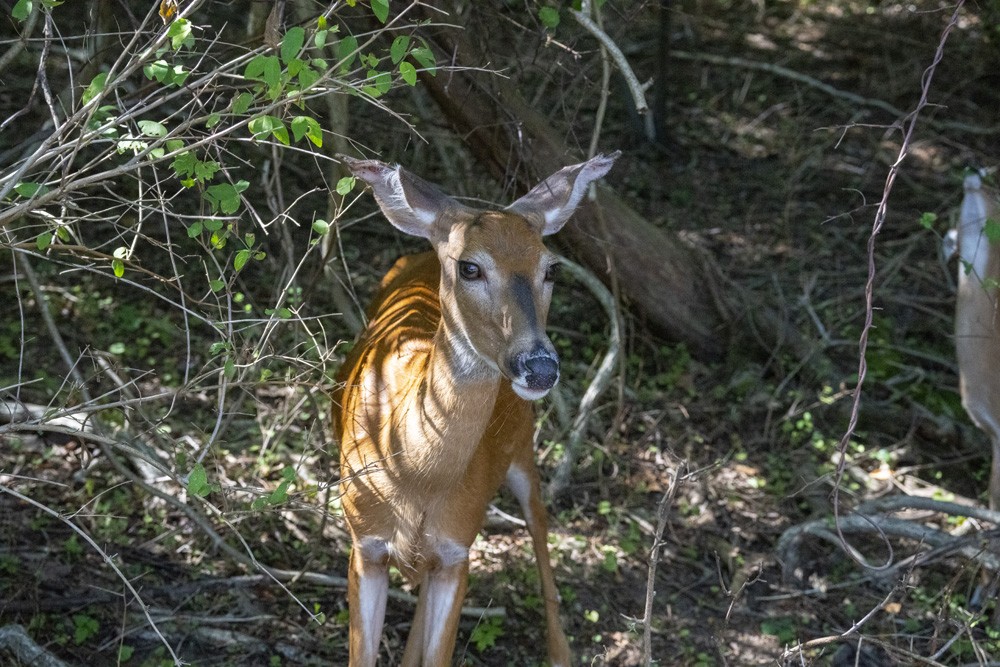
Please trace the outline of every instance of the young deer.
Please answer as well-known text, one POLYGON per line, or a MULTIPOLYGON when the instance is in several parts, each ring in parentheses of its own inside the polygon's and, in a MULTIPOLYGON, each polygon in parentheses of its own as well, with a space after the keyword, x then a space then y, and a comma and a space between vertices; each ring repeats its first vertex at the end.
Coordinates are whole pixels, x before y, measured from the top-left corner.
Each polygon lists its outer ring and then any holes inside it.
POLYGON ((955 340, 962 402, 971 419, 991 440, 993 455, 989 491, 990 509, 1000 510, 1000 318, 997 309, 998 290, 1000 286, 1000 245, 990 241, 985 233, 986 222, 991 219, 1000 222, 998 205, 994 194, 983 189, 980 175, 973 174, 966 177, 957 231, 957 251, 960 257, 955 322, 955 340))
POLYGON ((547 523, 533 451, 534 412, 529 402, 544 397, 559 379, 559 360, 544 330, 557 260, 542 244, 542 236, 558 232, 576 208, 591 183, 609 171, 617 153, 563 168, 504 210, 480 210, 466 207, 406 170, 371 160, 344 159, 353 173, 371 186, 385 217, 400 231, 429 239, 434 251, 401 258, 387 274, 369 311, 369 324, 337 375, 340 388, 334 396, 334 426, 340 445, 342 503, 353 540, 349 574, 350 666, 374 666, 378 654, 388 587, 388 566, 395 565, 409 581, 420 584, 420 595, 402 661, 405 666, 442 666, 450 664, 468 575, 468 551, 484 519, 487 506, 504 481, 521 504, 534 547, 546 612, 548 655, 553 666, 570 665, 569 647, 559 619, 558 598, 547 549, 547 523))

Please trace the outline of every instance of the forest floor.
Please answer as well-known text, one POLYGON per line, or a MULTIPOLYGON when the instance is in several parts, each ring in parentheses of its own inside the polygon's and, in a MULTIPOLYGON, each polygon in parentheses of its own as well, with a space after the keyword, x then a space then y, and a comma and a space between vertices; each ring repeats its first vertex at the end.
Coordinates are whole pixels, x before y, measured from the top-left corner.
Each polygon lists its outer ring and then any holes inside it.
MULTIPOLYGON (((887 177, 903 142, 899 121, 914 108, 952 8, 888 3, 736 3, 725 8, 675 3, 671 30, 670 137, 653 148, 614 109, 600 145, 626 150, 609 181, 647 218, 694 246, 757 300, 745 308, 773 307, 814 347, 806 359, 783 347, 749 350, 745 335, 722 360, 702 360, 656 337, 624 307, 627 335, 617 377, 593 413, 582 455, 568 491, 550 502, 550 547, 576 665, 641 666, 644 603, 653 595, 652 656, 659 665, 986 665, 1000 661, 1000 635, 989 619, 997 603, 971 601, 984 575, 970 551, 997 547, 976 542, 979 521, 927 510, 910 510, 897 517, 942 530, 957 541, 933 552, 919 540, 844 533, 865 568, 826 532, 780 543, 787 530, 832 518, 835 480, 842 515, 867 500, 906 493, 970 506, 984 504, 989 465, 987 441, 961 410, 951 336, 955 265, 944 262, 939 247, 960 200, 963 168, 996 160, 1000 38, 978 7, 966 7, 950 36, 890 198, 885 226, 875 242, 874 318, 857 429, 843 449, 858 370, 858 343, 864 321, 868 239, 887 177), (652 554, 658 568, 651 592, 646 581, 652 554), (660 510, 666 528, 656 544, 660 510)), ((127 483, 91 442, 59 434, 0 436, 0 482, 20 481, 18 497, 0 493, 0 626, 19 622, 39 644, 71 665, 169 665, 173 662, 121 580, 127 578, 185 661, 198 665, 346 665, 346 574, 349 544, 335 498, 336 454, 328 439, 328 386, 304 388, 291 382, 247 388, 226 414, 226 438, 210 463, 209 520, 234 550, 275 568, 318 574, 279 583, 234 561, 181 507, 127 483), (295 481, 287 498, 269 497, 288 478, 295 481), (67 525, 66 517, 83 524, 94 545, 67 525)), ((545 637, 533 557, 513 499, 503 493, 474 546, 469 591, 457 652, 464 665, 541 665, 545 637)), ((607 324, 587 291, 566 277, 558 285, 549 323, 565 369, 560 389, 540 406, 538 449, 543 477, 549 478, 563 452, 571 416, 606 346, 607 324)), ((155 341, 168 335, 138 300, 127 310, 75 310, 75 295, 55 293, 84 342, 89 332, 120 325, 166 360, 172 354, 155 341)), ((403 247, 389 232, 361 226, 343 237, 360 300, 403 247)), ((609 5, 604 9, 639 73, 652 73, 657 23, 609 5)), ((215 426, 215 396, 204 393, 173 406, 172 438, 201 439, 215 426)), ((384 644, 391 665, 399 661, 414 605, 402 596, 390 598, 384 644)), ((173 391, 163 372, 137 380, 143 395, 173 391)), ((4 378, 19 361, 1 348, 4 378)), ((430 180, 446 183, 449 177, 408 165, 430 180)))

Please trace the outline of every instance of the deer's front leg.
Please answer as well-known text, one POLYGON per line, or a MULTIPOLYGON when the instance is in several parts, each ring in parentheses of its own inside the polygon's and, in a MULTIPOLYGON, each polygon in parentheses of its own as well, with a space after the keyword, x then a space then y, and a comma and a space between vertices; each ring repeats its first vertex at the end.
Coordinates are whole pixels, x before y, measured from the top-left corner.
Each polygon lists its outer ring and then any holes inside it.
POLYGON ((355 541, 351 554, 348 582, 348 594, 350 621, 349 667, 374 667, 377 659, 385 613, 388 588, 388 546, 384 540, 367 537, 355 541))
POLYGON ((418 605, 402 663, 406 667, 421 665, 425 667, 450 667, 455 644, 461 608, 467 588, 469 567, 467 547, 450 540, 443 540, 435 549, 435 563, 426 573, 421 584, 418 605))
POLYGON ((539 475, 533 459, 533 451, 529 445, 521 450, 527 454, 518 457, 511 465, 507 473, 507 485, 519 501, 532 541, 545 608, 549 659, 553 667, 570 667, 570 653, 567 639, 563 630, 559 613, 559 596, 552 569, 548 547, 548 536, 547 513, 541 498, 539 475))

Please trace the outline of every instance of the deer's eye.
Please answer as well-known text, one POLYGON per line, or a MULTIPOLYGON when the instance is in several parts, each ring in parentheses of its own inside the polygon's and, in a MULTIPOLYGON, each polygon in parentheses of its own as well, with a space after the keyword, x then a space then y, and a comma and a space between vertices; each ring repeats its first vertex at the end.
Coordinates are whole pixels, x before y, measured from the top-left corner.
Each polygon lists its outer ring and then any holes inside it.
POLYGON ((458 263, 459 276, 464 280, 471 281, 480 279, 482 276, 482 271, 480 266, 472 262, 460 261, 458 263))
POLYGON ((545 281, 550 282, 554 281, 558 275, 561 269, 561 265, 557 262, 552 264, 547 267, 545 275, 545 281))

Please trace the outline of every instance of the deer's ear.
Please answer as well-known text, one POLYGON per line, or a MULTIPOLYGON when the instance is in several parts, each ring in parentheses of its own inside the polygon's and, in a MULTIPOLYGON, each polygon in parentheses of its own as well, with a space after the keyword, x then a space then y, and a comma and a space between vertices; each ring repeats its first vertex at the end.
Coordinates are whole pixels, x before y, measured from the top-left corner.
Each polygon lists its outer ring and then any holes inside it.
POLYGON ((398 165, 390 165, 374 160, 361 160, 339 155, 354 175, 371 186, 376 200, 389 222, 402 232, 415 236, 431 239, 435 234, 435 223, 446 209, 462 206, 441 191, 438 187, 416 176, 398 165))
POLYGON ((608 155, 598 155, 586 162, 565 167, 550 176, 514 203, 507 207, 509 211, 519 214, 530 220, 541 220, 541 234, 548 235, 557 232, 566 222, 578 206, 591 183, 605 175, 620 155, 620 150, 608 155))

